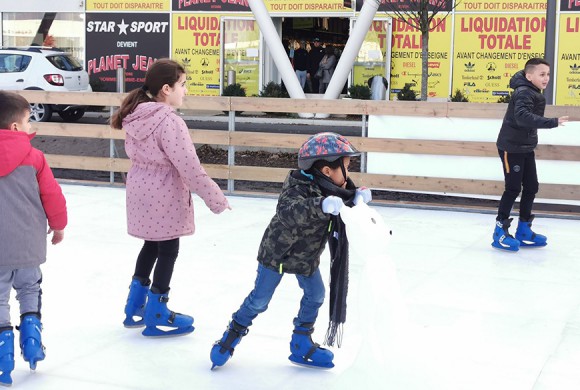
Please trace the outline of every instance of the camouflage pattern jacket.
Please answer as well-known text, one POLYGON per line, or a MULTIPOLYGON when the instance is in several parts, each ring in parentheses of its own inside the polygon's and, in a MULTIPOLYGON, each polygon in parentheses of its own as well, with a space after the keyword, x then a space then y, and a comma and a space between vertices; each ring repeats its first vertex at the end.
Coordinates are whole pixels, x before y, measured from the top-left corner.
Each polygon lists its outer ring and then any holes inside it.
POLYGON ((310 276, 320 266, 320 256, 324 249, 328 239, 328 229, 330 221, 330 215, 322 212, 321 203, 324 197, 318 185, 298 170, 293 170, 288 174, 278 201, 276 212, 265 232, 262 239, 258 254, 258 260, 263 266, 276 271, 310 276))

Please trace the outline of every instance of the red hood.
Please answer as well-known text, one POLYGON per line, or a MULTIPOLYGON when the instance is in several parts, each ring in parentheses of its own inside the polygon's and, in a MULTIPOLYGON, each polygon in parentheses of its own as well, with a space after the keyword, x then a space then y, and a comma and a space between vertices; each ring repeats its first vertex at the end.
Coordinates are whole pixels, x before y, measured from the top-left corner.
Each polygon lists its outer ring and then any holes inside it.
POLYGON ((18 167, 29 153, 32 148, 30 141, 35 135, 35 133, 29 134, 23 132, 6 130, 0 130, 0 178, 8 175, 18 167))

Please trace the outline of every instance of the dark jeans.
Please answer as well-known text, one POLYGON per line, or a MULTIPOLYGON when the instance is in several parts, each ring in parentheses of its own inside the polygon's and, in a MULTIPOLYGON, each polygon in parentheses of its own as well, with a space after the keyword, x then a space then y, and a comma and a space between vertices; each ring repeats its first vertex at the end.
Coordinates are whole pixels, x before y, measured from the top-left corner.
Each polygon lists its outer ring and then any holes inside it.
POLYGON ((316 79, 314 76, 315 73, 311 73, 311 93, 319 93, 319 89, 320 79, 316 79))
POLYGON ((508 153, 498 149, 500 160, 501 158, 505 182, 505 189, 501 198, 499 206, 497 220, 502 221, 508 218, 512 209, 516 199, 521 191, 520 208, 519 216, 521 220, 527 221, 531 217, 533 205, 539 186, 536 167, 535 154, 533 151, 525 153, 508 153))
POLYGON ((179 250, 179 238, 165 241, 145 241, 137 259, 134 277, 144 281, 149 279, 155 265, 155 269, 152 282, 152 289, 156 292, 163 294, 169 292, 169 287, 179 250))

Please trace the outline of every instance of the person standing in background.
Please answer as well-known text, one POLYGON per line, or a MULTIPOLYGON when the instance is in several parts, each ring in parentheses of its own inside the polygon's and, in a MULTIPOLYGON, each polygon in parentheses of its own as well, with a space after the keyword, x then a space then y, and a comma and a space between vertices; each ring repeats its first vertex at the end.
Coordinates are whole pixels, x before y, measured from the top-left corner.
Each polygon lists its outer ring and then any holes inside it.
POLYGON ((327 45, 325 51, 326 53, 320 62, 319 67, 322 71, 322 76, 319 80, 319 93, 321 94, 325 93, 334 72, 335 67, 337 62, 336 57, 334 53, 334 49, 331 45, 327 45))
POLYGON ((320 61, 321 61, 325 54, 325 49, 320 45, 320 40, 317 36, 313 41, 313 45, 309 53, 310 71, 309 75, 312 83, 312 93, 319 93, 319 88, 320 80, 314 77, 319 68, 320 61))
POLYGON ((294 51, 294 67, 296 75, 298 79, 303 90, 305 86, 307 78, 309 66, 309 54, 305 49, 306 45, 305 41, 301 41, 298 48, 294 51))

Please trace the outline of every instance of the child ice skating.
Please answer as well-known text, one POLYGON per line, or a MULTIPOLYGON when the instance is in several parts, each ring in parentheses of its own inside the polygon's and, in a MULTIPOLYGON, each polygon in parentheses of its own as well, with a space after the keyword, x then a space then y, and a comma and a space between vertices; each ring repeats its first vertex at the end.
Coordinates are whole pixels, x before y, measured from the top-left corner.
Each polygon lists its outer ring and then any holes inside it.
POLYGON ((550 78, 550 64, 539 57, 528 60, 523 70, 516 73, 510 81, 510 87, 514 89, 497 140, 497 146, 500 159, 502 163, 505 182, 505 189, 501 198, 496 219, 492 245, 496 248, 511 251, 518 251, 520 247, 542 247, 547 245, 547 237, 531 230, 532 222, 534 218, 532 211, 534 200, 539 188, 534 151, 538 143, 537 128, 553 128, 563 124, 568 121, 568 117, 552 118, 544 118, 544 113, 546 102, 545 98, 541 92, 546 88, 550 78), (510 215, 513 206, 521 190, 519 220, 514 238, 509 232, 512 219, 510 215))
POLYGON ((144 240, 144 244, 138 256, 126 304, 124 326, 129 327, 144 327, 143 336, 171 336, 188 334, 194 330, 192 316, 171 312, 167 306, 170 283, 179 249, 179 238, 195 232, 192 192, 200 196, 211 211, 218 214, 230 208, 227 199, 216 183, 207 175, 198 158, 186 124, 173 109, 182 105, 186 90, 186 76, 184 68, 176 62, 168 59, 160 59, 151 65, 146 75, 144 85, 127 96, 112 119, 111 126, 126 131, 125 150, 132 164, 127 176, 126 191, 126 200, 128 231, 130 235, 144 240), (149 278, 154 269, 152 283, 149 278))
POLYGON ((47 221, 52 244, 58 244, 63 240, 67 219, 66 202, 61 189, 54 176, 42 152, 32 147, 30 141, 35 134, 29 134, 31 127, 29 122, 30 110, 29 103, 21 96, 11 92, 0 91, 0 270, 0 384, 12 385, 11 373, 14 368, 14 334, 10 319, 10 311, 9 300, 12 287, 15 289, 20 308, 19 342, 22 356, 32 370, 36 369, 37 362, 45 359, 45 351, 41 337, 42 326, 41 321, 41 288, 42 276, 40 265, 46 261, 47 247, 47 221))
POLYGON ((312 367, 333 368, 333 353, 313 342, 311 336, 318 313, 326 294, 319 267, 320 257, 328 240, 331 254, 330 323, 325 344, 332 345, 337 338, 340 344, 340 327, 345 321, 348 262, 348 245, 344 225, 339 216, 340 210, 345 204, 351 206, 356 202, 371 200, 371 192, 367 189, 357 189, 348 176, 349 159, 360 154, 344 136, 329 132, 314 135, 303 144, 298 155, 298 170, 289 171, 277 203, 276 212, 264 234, 259 248, 257 275, 254 288, 233 315, 224 334, 212 347, 210 355, 212 369, 224 365, 233 354, 236 347, 246 334, 254 319, 266 310, 277 287, 285 273, 295 274, 303 294, 298 312, 293 322, 294 328, 291 338, 289 359, 294 363, 312 367))

